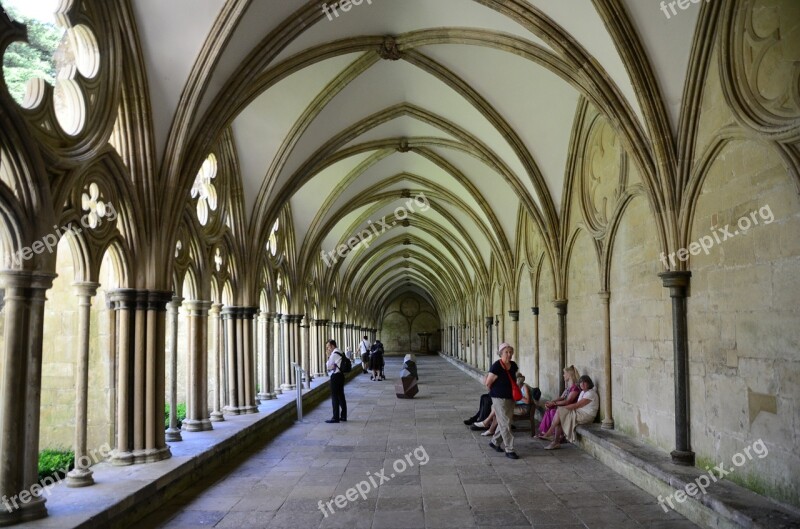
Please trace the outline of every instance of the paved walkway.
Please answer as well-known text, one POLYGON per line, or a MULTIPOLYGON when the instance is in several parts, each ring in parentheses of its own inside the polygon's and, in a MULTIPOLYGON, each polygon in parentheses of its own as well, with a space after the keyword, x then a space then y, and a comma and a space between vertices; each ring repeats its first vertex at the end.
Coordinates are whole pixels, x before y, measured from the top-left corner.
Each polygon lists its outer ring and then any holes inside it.
POLYGON ((271 528, 466 528, 481 527, 614 528, 687 528, 696 526, 672 511, 665 514, 654 498, 572 445, 556 451, 544 451, 542 442, 531 438, 522 421, 516 433, 515 448, 521 459, 512 461, 488 447, 488 439, 464 426, 462 420, 475 413, 482 388, 477 382, 439 357, 417 357, 421 391, 412 401, 395 398, 394 384, 402 359, 389 357, 386 366, 387 381, 373 382, 364 374, 346 385, 350 421, 338 424, 323 423, 332 413, 327 402, 305 416, 306 423, 295 425, 257 451, 242 455, 242 460, 225 475, 203 481, 173 500, 171 504, 136 525, 145 528, 161 527, 170 529, 204 527, 248 529, 271 528), (328 503, 340 494, 339 505, 328 503))

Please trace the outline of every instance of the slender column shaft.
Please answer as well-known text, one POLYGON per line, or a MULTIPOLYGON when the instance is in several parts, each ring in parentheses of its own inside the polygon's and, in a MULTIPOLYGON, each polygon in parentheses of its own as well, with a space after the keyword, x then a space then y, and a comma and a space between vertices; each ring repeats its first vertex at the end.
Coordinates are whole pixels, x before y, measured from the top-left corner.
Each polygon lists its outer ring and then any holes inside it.
MULTIPOLYGON (((554 304, 557 310, 559 325, 559 373, 562 373, 566 366, 567 358, 567 300, 555 300, 554 304)), ((565 390, 563 377, 559 377, 559 394, 565 390)))
POLYGON ((223 365, 221 354, 223 349, 222 344, 222 338, 220 314, 222 306, 221 304, 214 303, 209 310, 209 327, 213 332, 209 339, 211 339, 211 355, 214 365, 214 384, 213 397, 211 401, 212 407, 212 411, 210 417, 210 422, 217 422, 224 421, 224 416, 221 410, 222 381, 224 376, 222 369, 223 365))
POLYGON ((244 394, 245 402, 243 411, 246 413, 258 413, 258 409, 256 401, 255 380, 255 364, 254 331, 255 315, 259 309, 252 307, 246 307, 242 309, 242 332, 244 379, 244 394))
MULTIPOLYGON (((3 349, 2 395, 0 395, 0 444, 3 456, 0 462, 0 492, 10 497, 30 488, 38 479, 39 420, 40 416, 42 350, 45 293, 52 285, 54 275, 23 271, 5 271, 0 274, 0 287, 5 288, 5 329, 3 349)), ((44 498, 36 492, 29 502, 12 511, 5 509, 0 510, 0 525, 7 525, 48 516, 44 498)))
POLYGON ((88 457, 87 448, 88 406, 88 384, 89 372, 91 300, 96 294, 99 283, 74 283, 76 296, 78 297, 78 363, 76 377, 76 410, 74 452, 75 458, 75 467, 67 475, 67 485, 71 487, 91 486, 94 482, 89 465, 91 461, 88 457))
POLYGON ((282 342, 283 338, 282 331, 282 314, 276 314, 274 320, 273 333, 275 338, 274 341, 273 357, 274 389, 277 395, 282 393, 283 372, 282 367, 282 342))
POLYGON ((236 312, 235 325, 235 338, 234 342, 236 362, 236 369, 235 376, 237 395, 237 403, 240 408, 247 405, 245 384, 246 374, 245 355, 243 339, 244 335, 244 321, 242 317, 242 312, 239 307, 236 312))
POLYGON ((689 466, 693 466, 695 462, 695 454, 691 448, 689 411, 690 407, 688 356, 687 314, 686 298, 692 272, 684 271, 673 271, 659 274, 663 282, 663 286, 670 289, 670 295, 672 299, 674 364, 676 449, 671 452, 672 461, 677 464, 689 466))
POLYGON ((178 327, 179 307, 184 299, 175 295, 167 306, 168 312, 168 324, 169 330, 167 342, 170 358, 170 372, 169 376, 170 394, 169 400, 170 412, 170 423, 165 435, 166 440, 172 442, 182 441, 181 431, 177 427, 177 363, 178 355, 177 351, 178 335, 178 327))
POLYGON ((293 333, 290 326, 292 315, 284 314, 281 320, 281 327, 283 339, 282 350, 283 379, 284 383, 281 385, 282 389, 287 390, 295 389, 294 378, 294 370, 291 363, 292 361, 293 333))
POLYGON ((208 313, 212 302, 195 300, 184 303, 187 309, 189 344, 188 356, 187 413, 182 425, 182 430, 190 432, 212 430, 208 409, 208 371, 207 367, 208 357, 208 313))
POLYGON ((540 352, 539 329, 539 307, 532 307, 533 321, 533 327, 534 365, 535 372, 534 376, 534 387, 540 387, 540 352))
POLYGON ((234 415, 239 413, 239 399, 237 381, 237 372, 239 369, 239 365, 236 352, 236 316, 237 312, 235 308, 226 306, 222 309, 222 314, 224 330, 225 355, 227 359, 227 399, 224 407, 224 411, 234 415))
POLYGON ((153 462, 171 457, 171 453, 165 441, 164 425, 165 391, 165 375, 166 303, 173 298, 171 292, 120 289, 109 294, 114 305, 118 324, 117 354, 120 360, 118 378, 117 449, 112 453, 111 462, 116 465, 153 462))
POLYGON ((261 311, 258 317, 259 338, 258 342, 259 362, 259 381, 260 391, 257 397, 261 400, 268 400, 274 398, 271 391, 270 366, 271 362, 270 353, 271 350, 270 345, 271 341, 270 338, 271 314, 261 311))
POLYGON ((604 330, 604 371, 603 394, 604 418, 602 422, 602 428, 607 429, 614 429, 614 422, 612 412, 612 375, 610 317, 610 293, 602 290, 599 294, 603 308, 604 330))

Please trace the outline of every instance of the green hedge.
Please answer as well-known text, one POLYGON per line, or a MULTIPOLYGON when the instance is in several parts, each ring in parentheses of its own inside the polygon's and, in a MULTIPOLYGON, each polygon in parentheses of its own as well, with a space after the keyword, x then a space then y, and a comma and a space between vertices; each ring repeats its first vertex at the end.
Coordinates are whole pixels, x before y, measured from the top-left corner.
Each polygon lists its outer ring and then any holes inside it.
MULTIPOLYGON (((177 403, 177 428, 181 428, 182 422, 186 417, 186 403, 177 403)), ((169 404, 165 404, 165 429, 169 429, 170 417, 170 409, 169 404)))
POLYGON ((60 473, 66 467, 70 470, 74 468, 74 452, 70 450, 60 449, 46 449, 39 452, 38 469, 38 476, 40 483, 44 478, 52 476, 57 478, 56 474, 60 473))

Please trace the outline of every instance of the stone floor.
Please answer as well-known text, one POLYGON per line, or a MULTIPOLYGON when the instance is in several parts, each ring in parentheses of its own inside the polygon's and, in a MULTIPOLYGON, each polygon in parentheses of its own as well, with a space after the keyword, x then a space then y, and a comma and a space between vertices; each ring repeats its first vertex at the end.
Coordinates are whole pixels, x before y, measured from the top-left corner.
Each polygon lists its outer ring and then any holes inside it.
POLYGON ((544 451, 542 442, 531 438, 523 422, 516 432, 515 448, 521 459, 512 461, 488 447, 488 439, 464 426, 462 420, 475 413, 482 388, 476 381, 438 357, 418 357, 420 392, 413 400, 396 399, 393 385, 401 359, 387 357, 387 381, 373 382, 364 374, 345 386, 350 415, 347 423, 324 424, 331 414, 330 406, 324 403, 305 416, 305 424, 297 424, 260 449, 246 454, 226 474, 201 482, 136 525, 145 528, 171 528, 210 527, 247 529, 268 528, 465 528, 480 527, 615 528, 638 527, 659 528, 697 527, 673 511, 665 514, 654 498, 571 444, 558 451, 544 451), (340 494, 339 504, 329 503, 340 494), (357 487, 365 492, 366 499, 359 495, 357 487))

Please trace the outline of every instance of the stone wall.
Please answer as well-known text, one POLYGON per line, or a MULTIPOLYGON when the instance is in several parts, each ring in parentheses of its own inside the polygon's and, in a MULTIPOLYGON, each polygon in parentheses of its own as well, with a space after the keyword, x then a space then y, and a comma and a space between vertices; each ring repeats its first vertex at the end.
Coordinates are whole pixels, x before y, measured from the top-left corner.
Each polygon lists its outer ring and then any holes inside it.
POLYGON ((440 319, 436 309, 420 296, 413 293, 408 293, 402 295, 391 302, 386 309, 379 338, 384 345, 386 353, 395 353, 406 354, 410 352, 416 353, 420 351, 420 338, 417 334, 425 332, 431 333, 428 344, 429 351, 434 352, 440 349, 440 342, 438 330, 440 326, 440 319))

